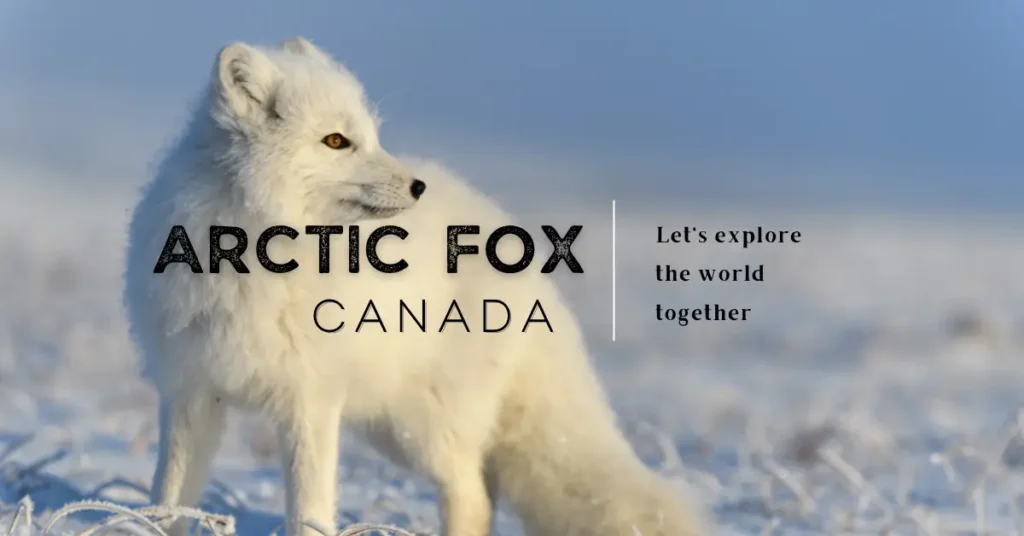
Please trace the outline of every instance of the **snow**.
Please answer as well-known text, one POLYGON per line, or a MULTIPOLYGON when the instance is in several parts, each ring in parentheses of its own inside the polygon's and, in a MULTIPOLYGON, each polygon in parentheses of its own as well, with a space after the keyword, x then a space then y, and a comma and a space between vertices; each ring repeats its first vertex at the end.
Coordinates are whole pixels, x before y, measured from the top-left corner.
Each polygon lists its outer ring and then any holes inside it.
MULTIPOLYGON (((953 215, 828 214, 800 211, 655 210, 637 200, 618 200, 616 342, 611 342, 611 200, 568 207, 510 203, 529 225, 583 223, 585 230, 573 248, 587 272, 580 277, 558 274, 584 325, 593 355, 631 440, 646 462, 687 487, 695 500, 707 506, 721 534, 879 533, 885 526, 896 534, 1011 533, 1024 525, 1017 520, 1024 446, 1017 409, 1024 405, 1024 368, 1019 366, 1024 289, 1016 267, 1024 265, 1024 251, 1016 246, 1021 221, 953 215), (658 225, 668 228, 741 229, 762 226, 802 231, 803 243, 740 248, 726 244, 654 244, 658 225), (764 264, 764 283, 658 283, 653 279, 656 262, 694 269, 764 264), (708 303, 753 309, 747 322, 697 322, 685 327, 654 320, 654 304, 690 308, 708 303)), ((9 164, 0 181, 0 251, 5 269, 0 281, 0 501, 4 506, 0 530, 25 530, 28 508, 38 529, 56 511, 77 500, 108 501, 128 508, 143 508, 155 457, 155 395, 139 377, 119 304, 123 227, 138 181, 92 181, 39 166, 9 164)), ((231 517, 239 534, 269 534, 282 522, 283 500, 273 438, 267 425, 251 415, 234 415, 201 509, 231 517)), ((433 488, 428 481, 395 467, 363 445, 347 440, 343 447, 339 510, 342 523, 385 523, 428 534, 439 529, 433 488)), ((61 531, 101 524, 108 512, 76 512, 56 525, 61 531)), ((520 534, 514 518, 502 511, 498 523, 500 536, 520 534)))

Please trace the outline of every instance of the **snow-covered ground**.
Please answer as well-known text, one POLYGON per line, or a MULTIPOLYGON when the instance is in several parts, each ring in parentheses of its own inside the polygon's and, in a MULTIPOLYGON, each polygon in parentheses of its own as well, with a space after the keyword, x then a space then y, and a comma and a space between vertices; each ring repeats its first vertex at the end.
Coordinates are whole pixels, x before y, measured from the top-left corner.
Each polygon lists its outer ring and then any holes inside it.
MULTIPOLYGON (((1024 404, 1021 327, 1024 323, 1020 222, 964 216, 784 213, 662 211, 624 198, 617 207, 616 341, 612 343, 611 200, 571 207, 531 205, 528 222, 584 223, 585 234, 574 247, 588 272, 562 281, 587 330, 594 357, 635 447, 649 463, 689 486, 694 497, 708 506, 723 534, 783 533, 794 534, 879 533, 885 525, 898 534, 1009 533, 1016 527, 1024 443, 1015 437, 1017 408, 1024 404), (728 245, 657 245, 654 232, 657 226, 717 230, 769 226, 802 231, 802 244, 741 249, 728 245), (694 269, 764 264, 764 283, 655 283, 654 264, 661 262, 694 269), (697 322, 686 327, 654 321, 654 304, 690 308, 708 303, 753 309, 747 322, 697 322)), ((155 396, 138 378, 119 303, 123 227, 138 181, 93 181, 87 176, 62 176, 41 166, 10 164, 0 179, 0 499, 8 510, 0 529, 6 531, 20 498, 31 496, 37 523, 72 500, 98 499, 133 507, 144 505, 155 454, 155 396)), ((251 416, 237 415, 220 453, 203 509, 234 516, 239 534, 268 534, 280 523, 283 504, 274 443, 266 425, 251 416)), ((428 482, 396 468, 362 445, 348 440, 343 448, 340 513, 347 522, 380 522, 428 533, 438 528, 434 491, 428 482)), ((79 513, 61 527, 94 525, 106 514, 79 513)), ((500 536, 520 533, 510 515, 501 514, 500 536)))

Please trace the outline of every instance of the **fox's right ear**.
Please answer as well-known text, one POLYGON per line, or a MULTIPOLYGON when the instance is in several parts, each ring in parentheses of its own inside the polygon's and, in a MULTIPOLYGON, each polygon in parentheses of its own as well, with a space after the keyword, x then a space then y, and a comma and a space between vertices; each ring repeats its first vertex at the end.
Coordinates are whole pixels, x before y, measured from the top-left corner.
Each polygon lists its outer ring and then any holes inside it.
POLYGON ((236 117, 252 118, 255 113, 266 113, 271 108, 274 94, 281 77, 281 72, 275 63, 263 52, 252 46, 242 43, 232 43, 221 50, 218 56, 216 82, 219 96, 236 117))
POLYGON ((307 39, 300 36, 296 36, 283 41, 282 46, 284 49, 296 54, 301 54, 321 62, 326 65, 333 65, 333 61, 330 56, 307 39))

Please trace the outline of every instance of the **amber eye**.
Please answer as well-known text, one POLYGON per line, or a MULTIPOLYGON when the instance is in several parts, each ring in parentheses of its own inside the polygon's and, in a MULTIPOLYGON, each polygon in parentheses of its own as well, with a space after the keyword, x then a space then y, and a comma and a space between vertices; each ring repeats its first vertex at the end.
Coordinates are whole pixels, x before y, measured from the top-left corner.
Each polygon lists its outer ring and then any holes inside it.
POLYGON ((339 133, 333 133, 326 136, 322 139, 322 143, 331 148, 337 150, 345 149, 351 146, 351 142, 346 137, 339 133))

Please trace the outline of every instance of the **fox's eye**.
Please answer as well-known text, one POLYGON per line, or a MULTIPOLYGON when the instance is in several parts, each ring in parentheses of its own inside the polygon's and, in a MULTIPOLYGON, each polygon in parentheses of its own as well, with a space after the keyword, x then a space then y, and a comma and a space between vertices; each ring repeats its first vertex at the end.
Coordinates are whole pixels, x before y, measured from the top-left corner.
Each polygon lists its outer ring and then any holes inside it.
POLYGON ((323 143, 330 148, 337 150, 345 149, 351 146, 351 141, 341 134, 339 133, 333 133, 326 136, 322 139, 322 143, 323 143))

